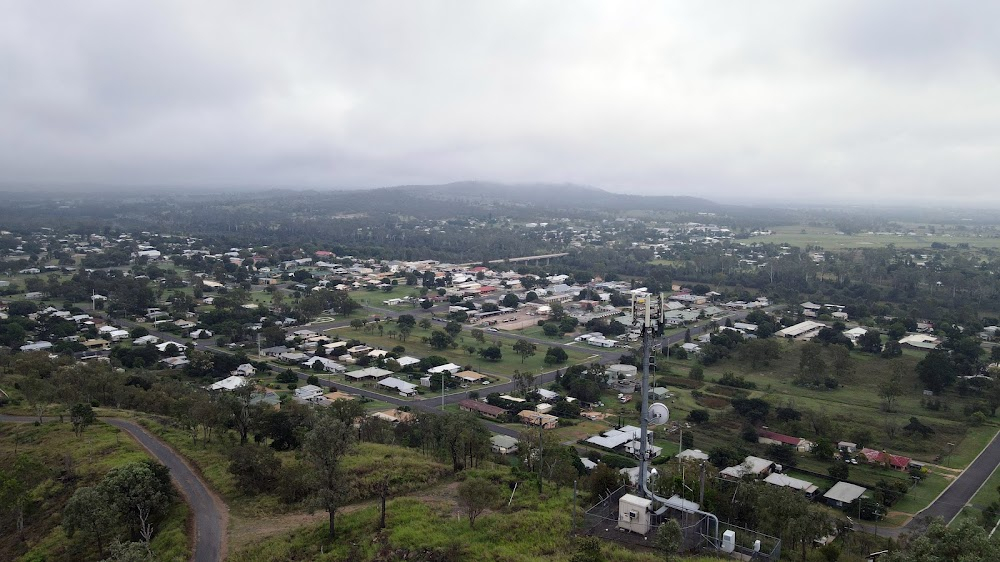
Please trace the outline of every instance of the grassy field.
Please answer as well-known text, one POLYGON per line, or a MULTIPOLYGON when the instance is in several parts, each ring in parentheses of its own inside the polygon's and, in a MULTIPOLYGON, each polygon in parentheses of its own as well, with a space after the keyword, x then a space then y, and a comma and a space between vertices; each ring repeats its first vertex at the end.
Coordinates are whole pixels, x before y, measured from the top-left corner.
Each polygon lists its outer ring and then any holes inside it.
MULTIPOLYGON (((868 432, 871 440, 866 445, 929 462, 941 454, 943 466, 963 468, 976 456, 997 431, 997 424, 993 420, 981 427, 971 427, 962 412, 964 405, 975 402, 975 397, 962 397, 950 392, 940 397, 948 410, 932 411, 921 406, 921 387, 913 370, 919 358, 906 356, 890 360, 876 358, 857 352, 851 353, 855 372, 836 390, 809 388, 795 384, 802 344, 788 340, 782 343, 782 356, 767 367, 755 370, 734 357, 705 368, 706 386, 700 390, 710 396, 713 386, 709 383, 729 371, 752 382, 758 387, 750 396, 766 398, 774 406, 790 406, 804 414, 801 421, 784 423, 769 419, 772 429, 808 438, 816 438, 815 423, 826 428, 832 440, 852 440, 853 435, 868 432), (882 411, 877 387, 897 366, 904 371, 903 386, 905 393, 896 400, 891 415, 882 411), (902 429, 912 416, 933 427, 934 433, 926 439, 906 434, 902 429), (955 443, 954 448, 948 456, 949 443, 955 443), (893 436, 889 437, 889 425, 893 427, 893 436)), ((685 414, 693 407, 689 389, 680 389, 672 407, 685 414)), ((693 362, 660 359, 658 365, 661 369, 668 366, 678 375, 685 375, 693 362)), ((729 419, 738 428, 739 420, 729 419)))
MULTIPOLYGON (((41 461, 48 472, 44 481, 33 490, 32 508, 27 512, 24 542, 19 540, 11 528, 13 520, 0 522, 0 550, 4 559, 43 560, 51 562, 100 559, 97 550, 88 537, 80 533, 68 539, 60 523, 62 509, 77 487, 94 485, 112 468, 149 458, 139 445, 113 427, 99 422, 86 429, 81 438, 75 436, 70 424, 51 422, 36 426, 28 424, 0 424, 0 467, 13 459, 15 450, 41 461), (64 469, 71 464, 76 478, 65 478, 64 469)), ((189 552, 186 522, 188 514, 187 505, 178 497, 173 503, 151 544, 158 560, 183 561, 188 559, 189 552)))
POLYGON ((327 335, 338 337, 345 340, 356 339, 369 346, 388 350, 400 345, 406 349, 406 354, 418 357, 437 355, 457 364, 472 366, 476 371, 492 375, 512 375, 515 370, 537 374, 558 368, 563 369, 571 365, 589 361, 594 355, 581 351, 567 350, 570 359, 564 364, 552 366, 545 365, 544 360, 546 350, 545 346, 539 346, 535 355, 522 360, 512 349, 513 341, 509 339, 486 337, 486 344, 480 344, 470 335, 466 333, 460 334, 458 339, 459 347, 455 349, 437 350, 421 341, 421 337, 429 337, 432 330, 443 328, 435 325, 429 330, 416 327, 404 343, 397 338, 390 338, 388 332, 394 328, 394 324, 388 323, 383 336, 376 333, 368 333, 350 328, 337 328, 326 331, 327 335), (502 344, 503 360, 496 362, 485 361, 476 354, 470 355, 464 348, 469 345, 478 348, 496 341, 502 344))
MULTIPOLYGON (((169 443, 191 461, 210 484, 227 502, 234 516, 248 519, 269 514, 303 510, 304 506, 282 504, 275 495, 246 496, 238 489, 234 478, 228 471, 228 452, 238 444, 238 437, 232 432, 221 432, 209 443, 193 442, 188 432, 150 418, 140 418, 140 423, 169 443)), ((387 475, 391 476, 390 487, 397 493, 404 493, 434 484, 450 473, 450 468, 416 450, 369 443, 360 443, 352 454, 344 460, 352 481, 350 501, 357 501, 373 496, 372 484, 387 475)), ((280 452, 276 454, 287 470, 297 470, 301 461, 294 452, 280 452)))
POLYGON ((542 327, 538 326, 530 326, 530 327, 507 332, 514 335, 541 339, 557 343, 569 343, 574 341, 573 336, 550 336, 545 333, 542 327))
MULTIPOLYGON (((572 490, 564 488, 558 493, 549 488, 542 497, 522 487, 515 493, 510 506, 498 507, 483 514, 472 528, 456 502, 454 487, 432 497, 401 498, 391 501, 387 508, 387 528, 377 532, 378 513, 375 506, 339 516, 337 520, 338 536, 336 541, 328 542, 325 524, 313 525, 257 543, 233 555, 230 559, 236 562, 260 562, 273 560, 360 561, 379 559, 419 559, 481 560, 521 562, 538 561, 567 562, 575 553, 575 540, 570 535, 572 490)), ((603 559, 626 562, 663 560, 662 554, 643 549, 629 549, 602 541, 603 559)), ((497 484, 505 504, 510 492, 508 471, 492 471, 487 475, 503 482, 497 484)))
POLYGON ((893 243, 897 248, 914 249, 930 248, 933 242, 945 243, 951 246, 966 242, 970 247, 995 249, 1000 248, 1000 238, 977 237, 965 235, 957 231, 940 233, 936 235, 922 234, 919 230, 914 236, 880 235, 870 234, 838 235, 834 227, 820 227, 797 225, 791 226, 773 227, 771 235, 751 238, 750 242, 771 243, 784 243, 799 247, 818 246, 828 250, 874 247, 883 247, 893 243))

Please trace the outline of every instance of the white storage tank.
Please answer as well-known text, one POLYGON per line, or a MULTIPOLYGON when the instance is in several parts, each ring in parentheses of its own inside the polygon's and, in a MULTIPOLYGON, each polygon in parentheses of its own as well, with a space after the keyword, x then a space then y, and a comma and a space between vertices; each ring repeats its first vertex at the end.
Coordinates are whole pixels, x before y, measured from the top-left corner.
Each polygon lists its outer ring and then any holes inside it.
POLYGON ((636 366, 624 364, 615 364, 608 366, 607 371, 610 380, 614 381, 620 378, 635 378, 638 374, 638 369, 636 366))

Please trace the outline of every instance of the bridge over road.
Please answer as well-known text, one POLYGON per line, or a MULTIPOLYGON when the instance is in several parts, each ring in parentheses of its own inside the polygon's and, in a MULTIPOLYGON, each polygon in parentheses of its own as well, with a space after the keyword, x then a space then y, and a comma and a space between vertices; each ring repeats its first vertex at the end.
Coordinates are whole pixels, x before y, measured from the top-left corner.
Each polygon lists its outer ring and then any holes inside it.
MULTIPOLYGON (((540 263, 543 259, 547 265, 551 259, 567 256, 569 253, 554 253, 552 254, 548 254, 529 256, 510 258, 489 260, 487 264, 516 263, 526 263, 534 261, 540 263)), ((483 262, 468 262, 470 263, 457 264, 463 266, 474 266, 479 265, 483 262)))

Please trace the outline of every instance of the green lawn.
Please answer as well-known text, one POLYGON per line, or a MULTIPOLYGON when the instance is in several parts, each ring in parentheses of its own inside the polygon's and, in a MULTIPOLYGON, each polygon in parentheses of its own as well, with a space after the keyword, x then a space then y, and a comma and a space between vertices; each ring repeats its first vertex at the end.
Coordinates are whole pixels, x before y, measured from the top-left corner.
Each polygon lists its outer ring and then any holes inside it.
MULTIPOLYGON (((975 396, 963 397, 949 391, 940 397, 948 410, 932 411, 921 406, 921 386, 913 369, 920 358, 908 356, 887 360, 856 352, 851 353, 855 372, 836 390, 808 388, 795 384, 802 343, 786 340, 782 344, 782 356, 767 367, 754 369, 733 357, 705 368, 706 383, 716 380, 726 372, 732 372, 758 385, 752 396, 766 398, 774 407, 789 406, 806 414, 801 421, 782 423, 772 419, 768 421, 774 430, 810 438, 816 438, 809 416, 818 416, 830 427, 832 440, 852 440, 852 435, 866 431, 872 436, 867 445, 928 462, 948 452, 950 442, 955 444, 954 451, 942 460, 946 466, 960 468, 966 466, 982 449, 997 431, 997 424, 993 420, 981 427, 970 427, 961 409, 976 400, 975 396), (877 386, 898 366, 904 370, 903 393, 897 400, 890 415, 882 411, 877 386), (934 433, 925 439, 907 434, 902 429, 913 416, 934 429, 934 433), (886 428, 890 423, 895 429, 891 438, 886 428)), ((660 358, 657 365, 661 368, 668 366, 678 375, 685 375, 694 363, 660 358)))
POLYGON ((933 242, 945 243, 951 246, 966 242, 971 248, 1000 249, 1000 238, 979 237, 964 235, 958 231, 951 232, 938 230, 938 235, 926 235, 917 230, 914 236, 906 235, 902 236, 890 235, 859 234, 849 236, 836 234, 836 229, 832 227, 817 227, 801 225, 772 227, 772 235, 750 238, 751 243, 784 243, 799 247, 804 247, 809 245, 822 247, 827 250, 858 248, 882 247, 892 244, 897 248, 912 249, 930 248, 933 242), (946 232, 949 236, 941 236, 946 232))
POLYGON ((574 341, 574 336, 563 336, 559 335, 555 336, 550 336, 546 334, 541 326, 531 326, 523 329, 506 332, 508 334, 541 339, 547 340, 556 343, 568 343, 574 341))
MULTIPOLYGON (((438 350, 422 342, 420 338, 429 336, 432 331, 416 327, 406 341, 402 342, 397 338, 390 338, 389 332, 395 328, 394 323, 385 323, 385 332, 381 336, 376 332, 367 333, 350 328, 337 328, 327 331, 328 335, 346 340, 356 339, 372 347, 390 350, 396 346, 403 346, 406 350, 406 354, 418 357, 437 355, 459 365, 470 366, 476 371, 491 375, 510 376, 516 371, 538 374, 556 369, 564 369, 570 365, 589 361, 594 355, 574 350, 568 350, 569 359, 565 364, 549 366, 544 363, 546 347, 540 346, 535 355, 522 360, 523 359, 512 351, 513 340, 487 335, 485 344, 480 344, 468 333, 459 334, 458 348, 438 350), (492 362, 484 360, 477 354, 470 355, 464 348, 469 345, 478 348, 495 342, 500 342, 503 355, 502 361, 492 362)), ((431 329, 441 329, 443 326, 435 325, 431 329)))

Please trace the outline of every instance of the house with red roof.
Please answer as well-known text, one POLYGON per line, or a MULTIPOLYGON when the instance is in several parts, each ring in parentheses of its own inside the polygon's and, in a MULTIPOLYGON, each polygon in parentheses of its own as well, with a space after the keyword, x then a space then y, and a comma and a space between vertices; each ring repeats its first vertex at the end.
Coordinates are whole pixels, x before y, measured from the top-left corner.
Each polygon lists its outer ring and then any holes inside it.
POLYGON ((885 451, 880 451, 868 448, 863 448, 859 453, 863 456, 868 463, 880 465, 900 471, 907 471, 911 463, 912 459, 908 457, 888 453, 885 451))
POLYGON ((794 447, 796 451, 805 453, 811 451, 814 444, 804 438, 794 437, 763 429, 758 431, 758 442, 762 444, 775 445, 784 445, 794 447))

